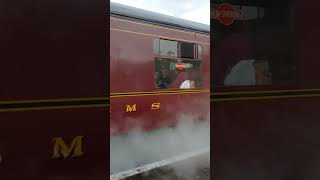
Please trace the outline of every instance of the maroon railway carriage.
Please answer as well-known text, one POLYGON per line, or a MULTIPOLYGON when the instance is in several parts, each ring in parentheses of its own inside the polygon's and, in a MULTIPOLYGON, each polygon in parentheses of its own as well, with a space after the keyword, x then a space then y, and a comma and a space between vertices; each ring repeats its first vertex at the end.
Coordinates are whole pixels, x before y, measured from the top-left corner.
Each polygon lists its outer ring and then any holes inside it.
POLYGON ((42 1, 32 0, 28 1, 0 1, 1 8, 0 17, 1 24, 0 33, 1 40, 0 45, 0 84, 0 180, 26 179, 35 180, 64 179, 73 180, 106 179, 108 174, 106 167, 108 163, 108 146, 107 142, 108 112, 107 99, 109 95, 107 86, 108 78, 108 62, 106 58, 106 24, 104 20, 103 12, 105 3, 93 3, 89 0, 78 1, 74 0, 64 1, 46 0, 42 1))
POLYGON ((212 119, 213 132, 212 139, 214 143, 213 154, 215 174, 214 180, 246 179, 318 179, 319 165, 319 124, 319 104, 320 82, 317 76, 319 65, 319 26, 316 22, 319 16, 319 2, 311 0, 304 1, 300 0, 250 0, 246 1, 240 0, 214 0, 211 9, 213 31, 212 35, 214 44, 212 48, 212 69, 213 78, 211 84, 213 92, 212 119))
POLYGON ((147 11, 113 3, 111 3, 110 22, 110 85, 111 89, 110 102, 110 110, 111 114, 110 125, 112 135, 123 133, 137 129, 148 130, 174 125, 179 118, 180 115, 193 116, 198 119, 203 119, 208 118, 209 110, 210 66, 210 43, 209 26, 147 11))

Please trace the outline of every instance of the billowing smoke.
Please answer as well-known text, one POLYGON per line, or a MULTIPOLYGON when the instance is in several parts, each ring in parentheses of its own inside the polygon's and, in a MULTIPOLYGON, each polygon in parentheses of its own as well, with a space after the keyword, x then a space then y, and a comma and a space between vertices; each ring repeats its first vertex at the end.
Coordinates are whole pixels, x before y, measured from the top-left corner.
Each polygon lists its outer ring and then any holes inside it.
MULTIPOLYGON (((124 136, 116 136, 111 138, 110 151, 110 173, 113 174, 121 172, 155 162, 186 153, 209 147, 210 143, 210 127, 209 114, 205 121, 196 121, 197 117, 188 115, 180 115, 178 119, 178 123, 175 127, 159 129, 151 132, 142 132, 136 130, 124 136)), ((200 163, 198 158, 194 163, 186 165, 181 165, 173 167, 179 176, 188 174, 185 172, 191 173, 201 164, 205 164, 209 165, 209 152, 200 163)), ((136 123, 139 120, 135 120, 136 123)))

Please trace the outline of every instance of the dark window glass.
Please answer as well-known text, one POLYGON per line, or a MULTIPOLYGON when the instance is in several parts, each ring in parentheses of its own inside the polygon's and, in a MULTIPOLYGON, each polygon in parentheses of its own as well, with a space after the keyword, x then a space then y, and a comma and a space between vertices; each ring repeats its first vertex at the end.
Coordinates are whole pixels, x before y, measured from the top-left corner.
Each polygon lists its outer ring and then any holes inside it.
POLYGON ((195 57, 195 51, 194 44, 192 43, 181 42, 180 45, 180 56, 181 58, 185 58, 194 59, 195 57))

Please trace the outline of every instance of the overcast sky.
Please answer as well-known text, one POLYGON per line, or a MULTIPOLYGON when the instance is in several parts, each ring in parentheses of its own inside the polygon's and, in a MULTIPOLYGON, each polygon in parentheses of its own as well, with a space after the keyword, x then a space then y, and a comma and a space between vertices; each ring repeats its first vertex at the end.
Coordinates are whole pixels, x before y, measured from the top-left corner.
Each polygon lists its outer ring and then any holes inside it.
POLYGON ((112 0, 110 1, 115 2, 139 8, 164 14, 181 18, 205 24, 210 24, 210 0, 112 0))

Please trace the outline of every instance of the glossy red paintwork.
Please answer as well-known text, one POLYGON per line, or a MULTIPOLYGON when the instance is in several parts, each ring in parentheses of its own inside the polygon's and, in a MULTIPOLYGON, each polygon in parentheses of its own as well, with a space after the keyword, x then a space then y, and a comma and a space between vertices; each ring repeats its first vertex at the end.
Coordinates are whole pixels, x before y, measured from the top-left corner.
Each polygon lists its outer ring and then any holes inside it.
MULTIPOLYGON (((1 1, 0 5, 3 9, 0 13, 1 26, 0 31, 1 40, 0 45, 1 52, 0 69, 0 99, 1 103, 8 101, 35 100, 70 98, 101 97, 108 97, 108 63, 106 59, 106 34, 110 34, 107 30, 103 12, 106 2, 102 1, 93 3, 89 0, 77 1, 78 0, 61 1, 47 0, 41 1, 33 0, 27 1, 11 0, 9 1, 1 1)), ((14 180, 18 179, 39 180, 68 179, 68 180, 105 179, 108 175, 108 146, 107 142, 108 120, 108 107, 99 108, 66 109, 50 110, 39 110, 11 112, 0 112, 0 153, 4 161, 0 165, 0 180, 14 180), (75 136, 84 136, 83 148, 85 153, 84 157, 52 160, 53 146, 52 137, 63 137, 68 144, 75 136)))
MULTIPOLYGON (((236 179, 240 177, 247 179, 284 179, 288 178, 293 180, 300 179, 317 179, 319 170, 318 166, 319 158, 319 139, 320 135, 319 126, 320 126, 319 115, 320 97, 313 96, 307 98, 295 97, 280 99, 262 99, 234 101, 214 102, 211 106, 211 113, 214 120, 213 125, 214 129, 211 140, 214 142, 213 154, 215 174, 214 180, 227 180, 236 179)), ((273 39, 269 39, 270 41, 277 42, 270 45, 263 40, 259 46, 262 47, 269 45, 270 49, 266 51, 267 55, 273 55, 282 50, 289 45, 293 45, 292 56, 290 59, 296 64, 297 72, 290 83, 285 82, 268 86, 236 87, 214 87, 213 92, 230 92, 261 91, 305 89, 318 89, 320 85, 317 74, 320 65, 319 56, 320 26, 313 21, 319 18, 318 10, 319 1, 311 0, 297 0, 292 2, 292 20, 294 19, 291 29, 274 33, 273 39), (289 33, 289 30, 293 32, 294 36, 290 39, 284 35, 289 33)), ((289 5, 288 1, 266 1, 263 3, 271 3, 264 7, 275 9, 280 12, 284 12, 279 5, 285 7, 289 5)), ((220 70, 222 67, 223 59, 213 58, 214 76, 219 75, 215 69, 220 70)), ((228 54, 232 51, 226 51, 222 52, 223 48, 221 47, 216 52, 228 54)), ((240 47, 244 44, 239 42, 238 44, 231 44, 235 47, 240 47)), ((267 41, 271 36, 261 38, 267 41)), ((276 25, 270 24, 270 30, 276 25)), ((220 46, 215 42, 214 47, 220 46)), ((289 93, 284 93, 283 96, 289 95, 289 93)), ((266 50, 263 47, 259 50, 266 50)), ((276 21, 278 17, 273 20, 276 21)))
POLYGON ((216 179, 223 180, 227 179, 230 180, 236 178, 239 174, 244 177, 255 176, 260 178, 271 177, 281 178, 290 175, 299 177, 289 179, 301 179, 303 177, 313 177, 315 172, 318 172, 315 164, 318 160, 319 156, 319 110, 320 100, 317 96, 316 98, 299 98, 268 100, 242 101, 234 101, 218 103, 214 103, 211 109, 214 120, 214 132, 210 139, 215 143, 213 154, 213 158, 215 162, 216 179), (263 168, 256 175, 254 171, 258 164, 263 164, 263 168), (231 173, 234 167, 238 167, 240 173, 231 173), (283 174, 278 172, 282 170, 284 170, 283 174))
MULTIPOLYGON (((202 71, 203 89, 209 90, 210 86, 210 57, 209 34, 202 34, 157 26, 144 23, 120 19, 111 17, 110 20, 111 27, 110 38, 110 83, 111 94, 116 93, 145 92, 149 92, 162 91, 155 88, 154 75, 154 60, 155 56, 153 48, 154 39, 161 37, 174 40, 197 42, 201 45, 203 50, 202 71)), ((209 110, 209 93, 201 93, 197 94, 185 94, 165 95, 122 97, 111 97, 110 103, 111 113, 110 125, 111 129, 110 133, 113 135, 119 133, 125 133, 136 128, 141 128, 145 130, 169 126, 177 120, 179 115, 188 113, 196 116, 207 117, 209 110), (137 112, 126 112, 126 105, 132 105, 136 104, 137 108, 137 112), (151 103, 161 103, 160 109, 155 110, 151 110, 151 103)))
POLYGON ((46 179, 66 178, 71 180, 76 179, 89 179, 93 177, 100 179, 108 175, 105 172, 105 161, 98 159, 106 156, 107 149, 97 145, 107 140, 105 130, 96 128, 102 123, 94 120, 101 119, 107 119, 105 108, 91 108, 86 109, 57 110, 35 111, 13 112, 4 112, 0 113, 0 119, 9 121, 2 123, 0 134, 0 151, 4 161, 0 165, 0 177, 5 177, 2 179, 19 179, 23 178, 39 180, 46 179), (52 139, 55 137, 63 137, 68 144, 74 137, 79 135, 84 136, 83 146, 84 156, 77 158, 70 157, 67 159, 51 159, 53 152, 53 144, 52 139))

